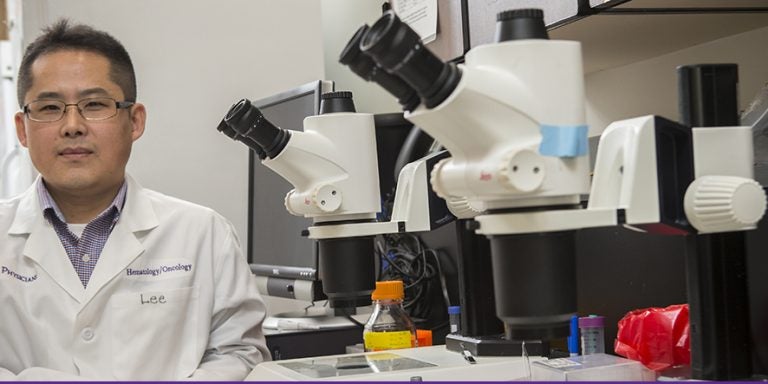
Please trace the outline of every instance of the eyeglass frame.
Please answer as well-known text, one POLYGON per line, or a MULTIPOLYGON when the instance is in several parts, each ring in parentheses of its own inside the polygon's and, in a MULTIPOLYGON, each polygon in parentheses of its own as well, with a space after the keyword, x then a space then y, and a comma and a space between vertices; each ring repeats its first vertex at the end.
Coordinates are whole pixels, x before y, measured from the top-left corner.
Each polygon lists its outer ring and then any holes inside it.
POLYGON ((134 101, 118 101, 110 97, 102 96, 104 97, 94 97, 81 99, 76 103, 65 103, 64 101, 56 99, 37 99, 31 101, 22 107, 22 112, 32 121, 42 123, 50 123, 57 122, 63 119, 66 114, 68 107, 75 106, 80 116, 87 121, 102 121, 110 119, 118 115, 120 110, 129 108, 137 103, 134 101), (115 103, 115 114, 108 117, 95 119, 84 116, 82 110, 79 105, 81 102, 89 100, 95 100, 97 99, 109 99, 115 103), (45 100, 61 102, 64 106, 60 117, 55 120, 38 120, 31 117, 29 111, 29 105, 39 101, 47 101, 45 100))

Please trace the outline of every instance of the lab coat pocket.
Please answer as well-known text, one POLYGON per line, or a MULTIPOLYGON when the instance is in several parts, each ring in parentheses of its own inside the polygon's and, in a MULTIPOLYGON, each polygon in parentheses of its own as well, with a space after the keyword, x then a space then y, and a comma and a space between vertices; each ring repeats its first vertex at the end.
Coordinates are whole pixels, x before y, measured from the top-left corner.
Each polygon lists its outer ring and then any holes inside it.
POLYGON ((112 365, 115 378, 121 380, 176 380, 191 374, 199 363, 196 332, 197 324, 198 287, 187 288, 117 294, 112 299, 112 365))

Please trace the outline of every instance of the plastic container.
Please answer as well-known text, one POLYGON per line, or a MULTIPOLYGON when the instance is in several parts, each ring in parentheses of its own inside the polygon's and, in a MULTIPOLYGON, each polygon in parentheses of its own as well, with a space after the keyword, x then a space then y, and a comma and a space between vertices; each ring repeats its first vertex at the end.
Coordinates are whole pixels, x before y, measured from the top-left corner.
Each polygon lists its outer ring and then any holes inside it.
POLYGON ((605 353, 604 324, 604 317, 602 316, 591 315, 588 317, 581 317, 578 322, 581 338, 581 349, 582 355, 588 355, 592 354, 605 353))
POLYGON ((417 343, 416 327, 403 308, 404 289, 402 281, 383 281, 376 283, 376 288, 371 297, 374 302, 374 308, 370 318, 365 325, 363 335, 365 351, 376 351, 416 347, 417 343))
POLYGON ((430 330, 422 329, 418 329, 416 330, 417 340, 417 344, 419 347, 432 346, 432 331, 430 330))
POLYGON ((594 354, 590 355, 536 361, 531 363, 531 381, 549 381, 553 382, 564 381, 656 381, 656 374, 645 367, 639 362, 615 356, 603 354, 594 354))
POLYGON ((450 329, 450 334, 461 334, 461 306, 449 306, 448 309, 450 329))

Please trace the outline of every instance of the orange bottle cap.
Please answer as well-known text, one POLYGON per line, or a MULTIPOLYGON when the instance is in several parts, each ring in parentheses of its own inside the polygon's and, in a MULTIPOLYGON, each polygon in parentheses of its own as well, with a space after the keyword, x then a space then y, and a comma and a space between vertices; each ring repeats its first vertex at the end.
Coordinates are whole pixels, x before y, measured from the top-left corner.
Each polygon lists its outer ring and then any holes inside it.
POLYGON ((372 300, 395 299, 404 299, 404 289, 403 282, 399 280, 395 280, 391 281, 376 281, 376 288, 371 296, 372 300))

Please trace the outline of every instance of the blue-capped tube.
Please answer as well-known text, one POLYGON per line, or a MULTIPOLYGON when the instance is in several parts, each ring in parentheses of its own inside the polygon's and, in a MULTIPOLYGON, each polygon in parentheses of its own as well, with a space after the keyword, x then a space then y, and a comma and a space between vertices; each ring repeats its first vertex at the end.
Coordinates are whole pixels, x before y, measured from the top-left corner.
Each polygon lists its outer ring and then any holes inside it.
POLYGON ((570 325, 570 336, 567 337, 567 341, 568 349, 570 356, 579 356, 579 342, 578 319, 579 319, 577 315, 571 316, 570 325))

